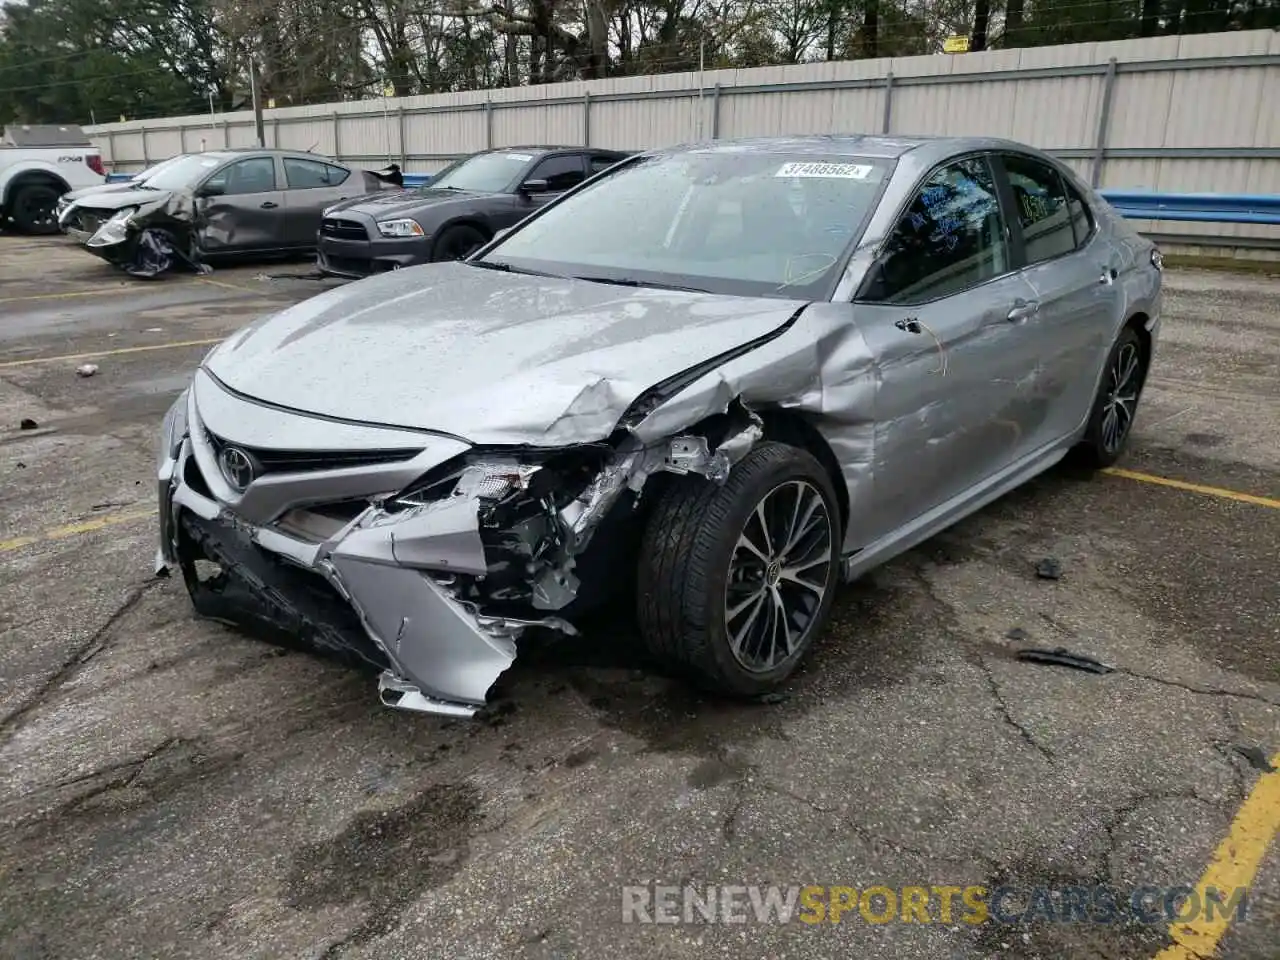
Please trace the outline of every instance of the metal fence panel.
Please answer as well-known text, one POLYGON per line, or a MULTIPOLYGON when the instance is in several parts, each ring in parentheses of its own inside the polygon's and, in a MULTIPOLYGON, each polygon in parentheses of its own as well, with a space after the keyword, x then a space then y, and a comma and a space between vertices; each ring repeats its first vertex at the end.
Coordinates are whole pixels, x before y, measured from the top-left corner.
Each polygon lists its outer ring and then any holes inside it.
MULTIPOLYGON (((1056 152, 1088 180, 1105 186, 1176 192, 1254 193, 1280 190, 1280 32, 1263 30, 982 52, 659 75, 266 110, 266 143, 313 150, 359 164, 399 162, 409 171, 435 172, 450 158, 485 148, 540 142, 643 149, 702 139, 794 133, 878 132, 1005 135, 1056 152)), ((86 127, 113 171, 130 172, 177 152, 254 145, 252 112, 86 127)), ((1187 235, 1280 240, 1273 227, 1185 224, 1187 235)))

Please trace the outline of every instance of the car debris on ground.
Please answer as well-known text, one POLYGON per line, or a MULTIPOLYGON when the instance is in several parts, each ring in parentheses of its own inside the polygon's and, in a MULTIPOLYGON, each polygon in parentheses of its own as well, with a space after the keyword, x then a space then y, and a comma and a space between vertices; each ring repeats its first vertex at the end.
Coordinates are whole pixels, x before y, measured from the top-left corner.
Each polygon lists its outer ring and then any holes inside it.
POLYGON ((1062 572, 1060 561, 1052 557, 1047 557, 1042 559, 1037 563, 1035 568, 1037 577, 1041 579, 1053 580, 1057 580, 1061 578, 1062 572))
POLYGON ((1113 673, 1115 668, 1091 657, 1073 653, 1062 647, 1055 648, 1024 648, 1017 651, 1016 656, 1019 660, 1049 665, 1057 665, 1100 674, 1113 673))

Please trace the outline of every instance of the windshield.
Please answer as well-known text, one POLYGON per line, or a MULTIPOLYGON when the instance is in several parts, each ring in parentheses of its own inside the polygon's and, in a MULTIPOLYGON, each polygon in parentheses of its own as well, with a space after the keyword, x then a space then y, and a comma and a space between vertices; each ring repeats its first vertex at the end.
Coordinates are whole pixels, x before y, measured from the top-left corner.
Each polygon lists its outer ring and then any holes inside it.
POLYGON ((504 192, 525 166, 535 158, 533 154, 514 152, 492 152, 472 156, 447 167, 428 185, 427 189, 447 188, 483 192, 504 192))
POLYGON ((482 259, 530 271, 644 285, 688 287, 725 294, 813 299, 828 295, 847 252, 873 208, 893 162, 881 159, 707 150, 650 157, 631 164, 563 200, 505 238, 482 259))
POLYGON ((216 167, 225 159, 225 155, 209 154, 194 154, 175 158, 173 163, 154 173, 139 185, 142 189, 177 190, 192 187, 216 167))
POLYGON ((151 178, 160 172, 168 168, 177 162, 185 158, 186 155, 178 155, 151 165, 133 176, 134 183, 141 183, 151 178))

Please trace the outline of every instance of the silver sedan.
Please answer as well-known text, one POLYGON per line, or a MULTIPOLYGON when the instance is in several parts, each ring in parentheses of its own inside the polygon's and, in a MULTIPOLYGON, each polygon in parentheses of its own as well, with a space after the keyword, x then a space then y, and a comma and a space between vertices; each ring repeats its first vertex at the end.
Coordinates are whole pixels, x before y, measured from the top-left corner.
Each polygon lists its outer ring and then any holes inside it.
POLYGON ((723 142, 640 154, 592 178, 463 261, 403 269, 338 288, 253 324, 212 350, 165 421, 159 454, 160 568, 181 570, 197 611, 276 641, 330 651, 377 671, 384 704, 465 717, 477 710, 531 627, 572 632, 581 612, 617 594, 633 595, 643 638, 658 656, 708 690, 753 697, 783 684, 822 632, 837 587, 971 513, 1071 454, 1100 467, 1122 454, 1154 352, 1160 318, 1161 256, 1064 164, 1013 141, 847 136, 723 142))

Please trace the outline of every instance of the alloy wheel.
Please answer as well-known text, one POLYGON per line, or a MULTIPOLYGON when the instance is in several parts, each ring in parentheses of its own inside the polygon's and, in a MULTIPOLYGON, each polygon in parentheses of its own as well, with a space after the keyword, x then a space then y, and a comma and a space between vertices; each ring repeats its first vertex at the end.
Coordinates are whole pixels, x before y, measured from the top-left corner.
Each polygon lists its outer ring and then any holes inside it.
POLYGON ((740 665, 748 671, 760 673, 774 670, 804 650, 804 640, 816 622, 828 587, 829 566, 833 561, 834 532, 830 511, 818 488, 805 480, 793 480, 780 484, 765 495, 750 514, 736 542, 730 562, 725 598, 725 627, 730 650, 740 665))
POLYGON ((1107 373, 1107 392, 1104 404, 1100 432, 1102 445, 1109 454, 1120 448, 1132 423, 1141 382, 1140 377, 1141 359, 1138 347, 1133 343, 1124 343, 1114 356, 1107 373))

